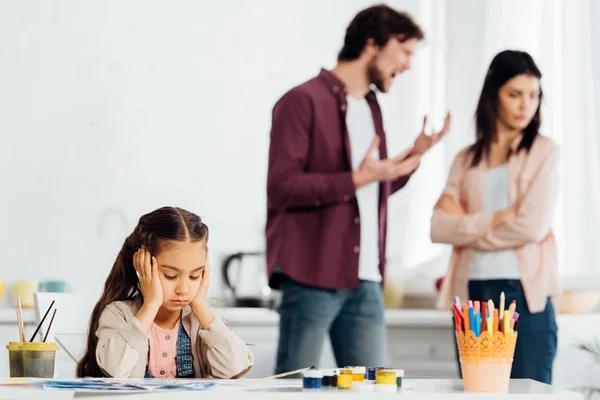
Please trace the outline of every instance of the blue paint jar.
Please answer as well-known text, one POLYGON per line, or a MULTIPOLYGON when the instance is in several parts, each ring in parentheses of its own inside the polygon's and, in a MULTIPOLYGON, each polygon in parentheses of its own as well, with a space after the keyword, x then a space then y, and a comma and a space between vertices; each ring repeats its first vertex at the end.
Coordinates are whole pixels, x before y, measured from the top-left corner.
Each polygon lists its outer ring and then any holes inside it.
POLYGON ((376 371, 379 369, 383 369, 383 367, 368 367, 367 371, 367 375, 366 379, 369 381, 375 381, 376 379, 376 371))
POLYGON ((311 369, 303 372, 303 389, 321 389, 321 382, 323 377, 323 373, 317 369, 311 369))

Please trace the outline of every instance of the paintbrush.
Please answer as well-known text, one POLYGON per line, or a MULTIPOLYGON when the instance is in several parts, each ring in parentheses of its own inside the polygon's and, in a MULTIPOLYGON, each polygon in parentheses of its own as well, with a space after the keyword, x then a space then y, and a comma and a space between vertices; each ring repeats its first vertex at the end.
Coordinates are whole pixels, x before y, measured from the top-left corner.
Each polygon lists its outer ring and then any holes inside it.
POLYGON ((310 369, 314 369, 315 367, 316 366, 313 366, 309 367, 303 368, 296 370, 279 374, 263 378, 261 378, 266 380, 269 379, 276 379, 278 378, 296 374, 310 369))
POLYGON ((17 313, 17 321, 19 334, 20 342, 24 342, 25 340, 24 332, 24 328, 22 316, 22 308, 21 304, 20 297, 18 297, 18 301, 16 313, 17 313))
POLYGON ((45 319, 49 313, 50 309, 51 309, 55 302, 55 300, 53 300, 42 319, 38 325, 35 331, 30 340, 30 342, 34 342, 33 341, 40 329, 45 319))
POLYGON ((50 322, 46 330, 46 333, 43 339, 43 342, 46 342, 47 337, 51 328, 55 315, 57 310, 55 309, 54 309, 52 317, 50 322))

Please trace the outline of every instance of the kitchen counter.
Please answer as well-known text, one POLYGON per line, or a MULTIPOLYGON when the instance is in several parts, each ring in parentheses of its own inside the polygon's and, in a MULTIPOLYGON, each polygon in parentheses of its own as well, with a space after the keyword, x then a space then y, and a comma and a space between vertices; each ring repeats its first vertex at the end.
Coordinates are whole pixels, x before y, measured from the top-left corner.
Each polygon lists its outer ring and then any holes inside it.
MULTIPOLYGON (((386 324, 390 327, 418 327, 451 328, 451 313, 446 311, 431 309, 387 309, 385 313, 386 324)), ((279 316, 276 310, 261 308, 232 308, 214 308, 214 313, 222 317, 225 321, 234 325, 253 326, 269 326, 278 324, 279 316)), ((574 324, 580 321, 585 321, 588 331, 590 328, 600 330, 600 312, 584 314, 557 314, 557 321, 562 324, 574 324)), ((16 312, 14 308, 0 308, 0 324, 12 325, 16 323, 16 312)), ((35 313, 33 309, 23 309, 23 320, 25 325, 35 325, 35 313)))
MULTIPOLYGON (((433 327, 451 327, 451 313, 439 310, 423 309, 399 309, 397 310, 386 310, 385 315, 386 325, 392 327, 396 326, 433 327)), ((227 322, 235 325, 238 324, 246 326, 262 326, 278 324, 279 318, 279 314, 275 310, 260 308, 216 308, 213 313, 220 316, 227 322)))
MULTIPOLYGON (((421 310, 413 309, 400 309, 398 310, 387 310, 385 314, 386 320, 388 326, 416 326, 447 327, 451 327, 451 313, 442 311, 426 309, 421 310)), ((246 326, 252 326, 271 325, 278 324, 279 318, 279 314, 275 310, 263 308, 215 308, 214 313, 220 316, 227 322, 234 324, 240 324, 246 326)), ((14 308, 0 308, 0 324, 16 324, 16 312, 14 308)), ((35 313, 33 309, 23 309, 23 320, 25 324, 35 324, 35 313)))
MULTIPOLYGON (((389 309, 385 311, 386 326, 391 327, 407 327, 452 328, 451 312, 433 309, 389 309)), ((269 326, 278 324, 279 318, 278 313, 274 310, 262 308, 218 308, 214 309, 214 313, 222 317, 225 321, 234 325, 240 324, 246 326, 269 326)), ((573 325, 571 324, 585 323, 587 330, 596 330, 600 331, 600 311, 595 313, 579 314, 557 314, 557 321, 560 325, 564 324, 573 325)))
MULTIPOLYGON (((17 320, 16 309, 14 308, 0 308, 0 325, 11 325, 16 324, 17 320)), ((24 325, 35 325, 35 311, 32 309, 22 309, 22 316, 24 325)))

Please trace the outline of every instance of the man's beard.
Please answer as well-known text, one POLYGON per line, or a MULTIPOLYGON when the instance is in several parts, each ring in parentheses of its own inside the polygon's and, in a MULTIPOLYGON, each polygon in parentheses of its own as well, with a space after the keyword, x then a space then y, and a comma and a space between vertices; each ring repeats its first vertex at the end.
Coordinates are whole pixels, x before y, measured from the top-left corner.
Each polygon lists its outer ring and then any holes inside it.
POLYGON ((386 89, 384 85, 385 80, 381 71, 377 67, 374 59, 369 63, 367 71, 369 82, 374 85, 375 85, 377 89, 381 92, 386 92, 386 89))

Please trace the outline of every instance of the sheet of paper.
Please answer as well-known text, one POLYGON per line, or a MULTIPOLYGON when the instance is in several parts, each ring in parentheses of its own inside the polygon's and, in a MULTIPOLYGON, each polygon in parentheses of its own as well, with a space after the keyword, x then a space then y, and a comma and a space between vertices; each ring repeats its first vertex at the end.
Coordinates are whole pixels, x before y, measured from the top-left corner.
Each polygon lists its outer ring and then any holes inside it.
POLYGON ((196 380, 183 380, 143 379, 125 379, 103 378, 89 378, 85 379, 65 380, 49 380, 44 383, 44 389, 68 389, 80 391, 129 391, 138 390, 145 391, 168 390, 205 390, 216 385, 212 382, 196 380))

